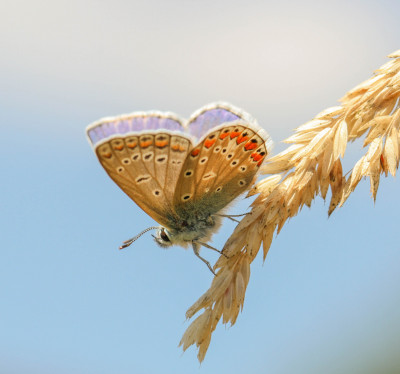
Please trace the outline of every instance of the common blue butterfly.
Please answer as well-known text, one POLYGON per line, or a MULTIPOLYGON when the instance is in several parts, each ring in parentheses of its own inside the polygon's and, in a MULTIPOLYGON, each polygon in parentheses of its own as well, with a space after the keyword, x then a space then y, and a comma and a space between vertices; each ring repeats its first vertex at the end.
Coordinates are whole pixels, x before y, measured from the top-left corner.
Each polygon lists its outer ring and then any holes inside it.
MULTIPOLYGON (((110 177, 137 205, 162 226, 157 228, 155 241, 164 248, 175 244, 185 247, 191 245, 195 254, 213 271, 209 263, 199 255, 200 245, 216 250, 207 244, 211 236, 218 229, 224 208, 234 199, 252 186, 257 172, 268 152, 272 143, 268 135, 249 114, 226 103, 213 103, 202 108, 194 113, 187 122, 173 113, 153 111, 149 112, 136 112, 126 115, 104 118, 89 125, 86 131, 90 142, 100 162, 110 177)), ((146 230, 137 236, 125 242, 120 248, 128 246, 146 230)))

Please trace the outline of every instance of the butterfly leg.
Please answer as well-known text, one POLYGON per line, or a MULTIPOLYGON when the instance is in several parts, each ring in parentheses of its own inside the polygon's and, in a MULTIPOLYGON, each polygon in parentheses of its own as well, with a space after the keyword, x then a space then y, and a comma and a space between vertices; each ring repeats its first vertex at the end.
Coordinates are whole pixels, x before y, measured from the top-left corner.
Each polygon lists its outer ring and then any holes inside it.
POLYGON ((192 245, 194 253, 194 254, 206 264, 211 272, 216 276, 216 274, 212 268, 209 262, 202 257, 200 256, 199 251, 199 247, 197 242, 192 241, 192 245))
POLYGON ((225 255, 223 256, 227 257, 223 252, 211 246, 206 243, 201 242, 197 241, 195 242, 205 247, 215 251, 222 255, 225 255))
POLYGON ((215 216, 224 217, 229 219, 235 222, 239 223, 239 221, 231 217, 237 217, 244 216, 250 213, 243 213, 245 214, 235 215, 230 215, 218 214, 214 214, 215 216))

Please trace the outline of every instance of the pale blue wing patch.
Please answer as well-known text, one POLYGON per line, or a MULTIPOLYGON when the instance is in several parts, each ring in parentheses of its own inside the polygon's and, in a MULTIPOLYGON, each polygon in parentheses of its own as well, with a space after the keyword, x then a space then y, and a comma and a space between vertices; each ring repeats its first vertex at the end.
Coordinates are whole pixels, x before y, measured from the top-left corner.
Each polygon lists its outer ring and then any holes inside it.
POLYGON ((174 132, 184 132, 185 130, 181 120, 175 115, 171 113, 151 112, 137 112, 129 115, 124 115, 116 117, 110 117, 101 119, 88 126, 86 132, 91 144, 95 147, 99 144, 111 138, 132 133, 138 133, 155 132, 159 130, 166 130, 174 132))
POLYGON ((226 123, 241 120, 251 124, 256 124, 256 122, 252 116, 242 110, 227 103, 215 103, 206 106, 195 112, 188 121, 187 130, 191 135, 198 139, 202 138, 206 134, 216 127, 226 123))

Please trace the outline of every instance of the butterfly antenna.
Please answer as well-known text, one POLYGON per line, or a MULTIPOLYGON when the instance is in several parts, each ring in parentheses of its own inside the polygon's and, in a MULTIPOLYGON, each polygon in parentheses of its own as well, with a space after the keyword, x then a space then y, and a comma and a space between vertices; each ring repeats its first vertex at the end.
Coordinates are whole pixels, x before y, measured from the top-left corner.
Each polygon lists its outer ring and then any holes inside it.
POLYGON ((158 226, 156 227, 150 227, 144 230, 134 237, 123 242, 123 243, 119 248, 119 249, 123 249, 129 246, 140 237, 147 232, 154 229, 159 229, 160 227, 158 226))

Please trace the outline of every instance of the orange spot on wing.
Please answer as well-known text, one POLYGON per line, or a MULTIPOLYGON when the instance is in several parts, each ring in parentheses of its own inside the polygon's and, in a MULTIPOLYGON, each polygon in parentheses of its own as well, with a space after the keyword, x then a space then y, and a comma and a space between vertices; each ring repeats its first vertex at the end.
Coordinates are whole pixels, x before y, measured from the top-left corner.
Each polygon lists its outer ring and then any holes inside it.
POLYGON ((207 139, 207 141, 206 139, 204 145, 207 149, 210 148, 216 141, 216 139, 212 139, 212 140, 207 139))
POLYGON ((175 144, 171 146, 171 149, 175 151, 182 152, 186 149, 179 144, 175 144))
POLYGON ((257 163, 257 166, 261 166, 261 165, 263 161, 264 157, 260 158, 262 159, 257 163))
POLYGON ((240 132, 234 132, 234 131, 230 133, 230 135, 231 139, 232 139, 239 136, 240 134, 240 132))
POLYGON ((166 141, 156 141, 155 143, 156 147, 161 148, 163 148, 168 145, 168 141, 164 140, 166 141))
POLYGON ((263 156, 261 156, 261 155, 257 153, 253 153, 252 155, 251 153, 251 159, 252 157, 254 161, 258 161, 262 160, 263 156))
POLYGON ((135 148, 137 146, 137 142, 130 142, 126 144, 128 145, 127 146, 131 149, 135 148))
POLYGON ((246 150, 252 150, 258 147, 258 144, 256 143, 249 142, 247 143, 246 143, 244 147, 245 147, 246 150))
POLYGON ((227 132, 225 133, 221 133, 219 137, 220 139, 224 139, 231 134, 229 133, 231 132, 227 132))
POLYGON ((152 145, 152 140, 148 140, 150 141, 141 141, 140 143, 140 147, 145 148, 151 145, 152 145))
POLYGON ((115 148, 113 149, 118 150, 122 150, 124 146, 122 145, 117 145, 113 147, 115 148))
POLYGON ((195 157, 199 155, 198 154, 200 153, 200 150, 199 149, 195 149, 191 152, 191 156, 195 157))
POLYGON ((108 152, 109 153, 105 153, 101 155, 106 158, 111 158, 112 154, 108 152))
POLYGON ((246 136, 239 135, 237 139, 237 144, 239 144, 243 142, 248 140, 249 138, 246 136))

